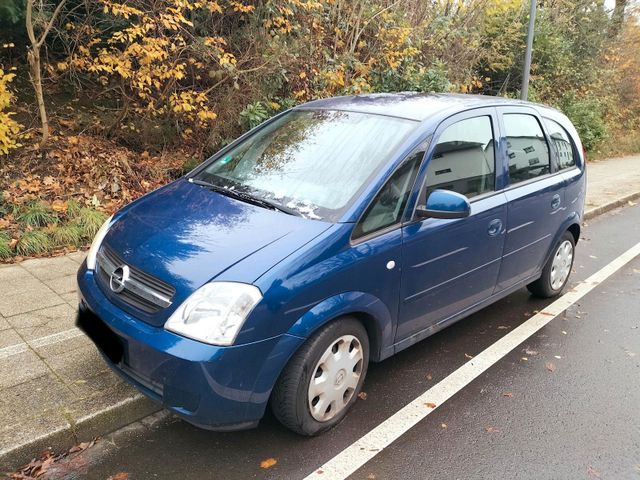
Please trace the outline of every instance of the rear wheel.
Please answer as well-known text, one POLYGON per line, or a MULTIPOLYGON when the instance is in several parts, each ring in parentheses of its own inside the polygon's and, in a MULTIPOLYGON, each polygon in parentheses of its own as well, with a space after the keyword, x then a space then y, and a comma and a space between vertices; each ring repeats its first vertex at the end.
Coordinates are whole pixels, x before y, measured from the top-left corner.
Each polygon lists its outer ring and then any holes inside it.
POLYGON ((551 256, 544 267, 540 278, 527 286, 530 292, 535 295, 544 298, 554 297, 560 294, 564 288, 569 278, 573 263, 575 248, 575 243, 574 238, 571 232, 567 231, 563 235, 556 246, 551 256))
POLYGON ((333 427, 342 420, 360 392, 366 374, 369 357, 369 342, 366 330, 360 322, 350 317, 344 317, 329 324, 313 335, 290 360, 274 387, 270 403, 275 416, 284 426, 302 435, 316 435, 333 427))

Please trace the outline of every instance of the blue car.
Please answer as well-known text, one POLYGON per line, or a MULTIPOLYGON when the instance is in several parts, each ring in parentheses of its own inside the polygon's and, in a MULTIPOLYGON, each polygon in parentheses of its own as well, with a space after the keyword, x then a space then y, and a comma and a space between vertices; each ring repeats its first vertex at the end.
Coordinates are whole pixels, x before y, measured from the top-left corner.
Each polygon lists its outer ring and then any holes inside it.
POLYGON ((540 297, 559 296, 568 281, 578 240, 585 196, 585 156, 577 132, 567 117, 555 109, 522 101, 470 95, 401 93, 351 96, 314 101, 283 112, 244 135, 185 176, 133 202, 112 216, 99 231, 77 276, 81 296, 77 323, 98 346, 109 366, 140 391, 196 426, 219 431, 257 426, 268 404, 282 424, 301 435, 315 435, 340 423, 361 390, 370 361, 379 362, 524 286, 540 297))

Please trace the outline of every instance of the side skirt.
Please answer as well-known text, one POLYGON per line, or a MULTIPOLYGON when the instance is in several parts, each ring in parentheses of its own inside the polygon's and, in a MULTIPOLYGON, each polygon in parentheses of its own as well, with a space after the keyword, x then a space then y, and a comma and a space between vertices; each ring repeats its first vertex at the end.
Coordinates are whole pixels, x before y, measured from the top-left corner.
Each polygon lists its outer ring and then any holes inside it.
POLYGON ((520 289, 539 278, 540 274, 539 272, 534 275, 506 289, 496 293, 476 304, 471 306, 466 309, 424 329, 416 333, 411 336, 396 343, 390 348, 384 349, 381 353, 380 361, 394 354, 399 352, 432 335, 458 321, 476 312, 501 299, 520 289))

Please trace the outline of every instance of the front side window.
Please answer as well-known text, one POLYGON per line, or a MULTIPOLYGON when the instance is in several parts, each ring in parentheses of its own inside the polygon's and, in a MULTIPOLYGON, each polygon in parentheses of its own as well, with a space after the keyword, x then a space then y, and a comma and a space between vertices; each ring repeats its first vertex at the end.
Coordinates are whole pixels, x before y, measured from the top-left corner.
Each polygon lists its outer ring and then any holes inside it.
POLYGON ((550 173, 550 161, 549 148, 540 125, 536 117, 528 114, 504 114, 505 135, 507 142, 507 151, 509 162, 509 170, 510 184, 514 184, 550 173))
POLYGON ((373 200, 354 229, 353 238, 365 236, 400 222, 402 216, 415 181, 416 175, 428 145, 428 139, 416 148, 395 171, 373 200))
POLYGON ((286 208, 308 218, 335 221, 353 202, 371 179, 387 161, 397 147, 418 124, 414 121, 391 117, 362 113, 325 110, 294 110, 259 130, 202 170, 196 178, 217 187, 241 192, 286 208))
POLYGON ((575 166, 575 153, 573 145, 567 132, 560 124, 553 120, 547 118, 543 118, 545 125, 550 136, 551 141, 555 147, 557 157, 556 164, 556 170, 562 170, 575 166))
POLYGON ((443 189, 457 192, 470 198, 495 189, 495 157, 492 125, 490 116, 480 116, 459 121, 446 128, 440 136, 427 170, 426 185, 426 197, 435 189, 443 189))

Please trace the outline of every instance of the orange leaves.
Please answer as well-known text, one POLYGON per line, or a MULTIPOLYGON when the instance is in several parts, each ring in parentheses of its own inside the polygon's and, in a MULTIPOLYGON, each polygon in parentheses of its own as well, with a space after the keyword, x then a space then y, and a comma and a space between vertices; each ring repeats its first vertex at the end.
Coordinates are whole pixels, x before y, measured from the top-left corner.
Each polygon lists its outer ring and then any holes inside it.
POLYGON ((268 469, 272 467, 277 464, 277 460, 274 458, 268 458, 260 462, 260 467, 264 469, 268 469))

